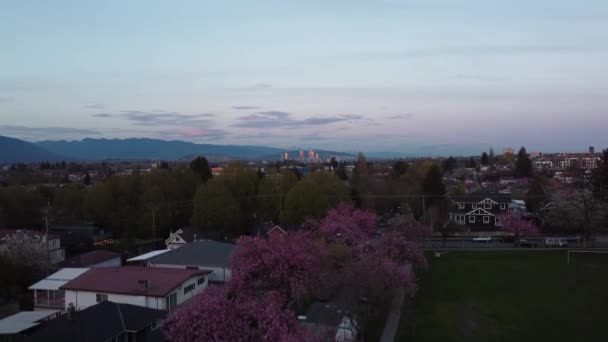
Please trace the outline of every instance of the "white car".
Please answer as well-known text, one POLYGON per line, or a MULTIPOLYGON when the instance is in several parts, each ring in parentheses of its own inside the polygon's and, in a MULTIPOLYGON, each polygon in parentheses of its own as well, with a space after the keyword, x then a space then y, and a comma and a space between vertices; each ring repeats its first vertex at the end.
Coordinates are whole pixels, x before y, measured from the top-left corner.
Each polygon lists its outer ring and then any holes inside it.
POLYGON ((492 241, 492 238, 490 237, 483 237, 479 236, 481 237, 476 237, 472 239, 472 242, 483 242, 488 243, 492 241))
POLYGON ((548 247, 567 247, 568 245, 568 243, 566 239, 564 238, 546 238, 545 241, 545 246, 548 247))

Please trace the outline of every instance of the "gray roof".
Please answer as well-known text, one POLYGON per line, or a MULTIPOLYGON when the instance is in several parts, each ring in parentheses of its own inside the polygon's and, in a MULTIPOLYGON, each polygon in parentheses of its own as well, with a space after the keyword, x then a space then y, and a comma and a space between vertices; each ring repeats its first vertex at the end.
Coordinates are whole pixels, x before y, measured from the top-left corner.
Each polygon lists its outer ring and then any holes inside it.
POLYGON ((234 244, 209 240, 199 240, 187 244, 178 248, 149 259, 147 263, 154 264, 195 266, 212 266, 227 267, 229 257, 235 247, 234 244))

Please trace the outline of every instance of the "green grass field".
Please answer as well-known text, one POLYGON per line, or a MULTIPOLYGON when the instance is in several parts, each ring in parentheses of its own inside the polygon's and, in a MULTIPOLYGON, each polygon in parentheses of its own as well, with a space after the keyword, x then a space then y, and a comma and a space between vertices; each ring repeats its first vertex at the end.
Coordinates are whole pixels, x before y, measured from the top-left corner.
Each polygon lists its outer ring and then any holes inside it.
POLYGON ((566 265, 566 250, 552 252, 496 252, 490 251, 468 252, 450 252, 438 258, 428 255, 430 267, 420 275, 420 289, 415 298, 404 305, 397 341, 536 341, 608 341, 608 254, 571 254, 571 265, 566 265))

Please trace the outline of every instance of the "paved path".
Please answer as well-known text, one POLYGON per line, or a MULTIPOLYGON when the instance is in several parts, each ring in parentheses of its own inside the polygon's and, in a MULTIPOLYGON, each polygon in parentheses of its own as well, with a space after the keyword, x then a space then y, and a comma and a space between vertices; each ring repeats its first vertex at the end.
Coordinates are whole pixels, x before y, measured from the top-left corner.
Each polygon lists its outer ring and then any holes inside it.
POLYGON ((401 315, 401 311, 405 295, 405 292, 403 288, 400 288, 393 299, 391 307, 391 310, 388 315, 380 342, 393 342, 400 322, 401 315))

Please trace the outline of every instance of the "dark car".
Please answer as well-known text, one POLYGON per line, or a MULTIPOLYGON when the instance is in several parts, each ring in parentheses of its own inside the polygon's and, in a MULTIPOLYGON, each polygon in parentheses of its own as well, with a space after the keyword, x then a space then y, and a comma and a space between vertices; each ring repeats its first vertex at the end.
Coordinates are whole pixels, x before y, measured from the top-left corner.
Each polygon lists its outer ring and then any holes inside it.
POLYGON ((518 242, 519 247, 531 248, 536 247, 537 247, 537 243, 536 242, 525 239, 520 239, 518 242))

